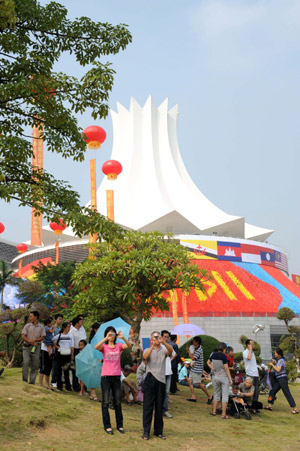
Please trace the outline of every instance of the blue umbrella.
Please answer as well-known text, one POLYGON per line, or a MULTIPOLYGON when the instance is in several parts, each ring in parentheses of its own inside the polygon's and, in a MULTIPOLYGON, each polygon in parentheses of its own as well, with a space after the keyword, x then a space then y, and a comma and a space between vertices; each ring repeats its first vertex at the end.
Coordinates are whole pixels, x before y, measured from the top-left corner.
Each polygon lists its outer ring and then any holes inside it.
MULTIPOLYGON (((103 359, 103 354, 94 348, 96 344, 103 340, 104 336, 105 329, 109 326, 111 326, 115 328, 117 332, 121 331, 124 337, 127 339, 129 338, 131 326, 122 319, 122 318, 119 317, 107 322, 102 324, 95 335, 91 341, 91 345, 93 346, 94 350, 94 358, 99 359, 103 359)), ((117 339, 116 342, 124 343, 123 340, 117 339)))
POLYGON ((101 375, 102 363, 97 359, 95 359, 93 346, 91 344, 87 344, 81 352, 75 357, 76 365, 76 376, 84 383, 87 388, 96 388, 101 386, 101 375))
POLYGON ((178 335, 188 335, 192 336, 199 335, 205 335, 205 331, 198 326, 193 324, 179 324, 171 330, 171 334, 178 335))

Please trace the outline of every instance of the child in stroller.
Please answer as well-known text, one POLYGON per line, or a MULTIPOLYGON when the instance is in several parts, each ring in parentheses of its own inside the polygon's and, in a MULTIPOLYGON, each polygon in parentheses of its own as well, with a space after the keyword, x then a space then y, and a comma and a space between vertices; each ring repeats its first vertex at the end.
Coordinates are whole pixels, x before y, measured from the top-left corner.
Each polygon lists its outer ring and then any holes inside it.
POLYGON ((237 386, 233 386, 232 391, 230 389, 229 396, 229 402, 228 406, 229 412, 234 418, 238 419, 242 418, 241 417, 242 414, 246 420, 251 420, 251 415, 248 411, 247 408, 248 406, 246 400, 245 402, 244 394, 239 391, 239 387, 237 386))

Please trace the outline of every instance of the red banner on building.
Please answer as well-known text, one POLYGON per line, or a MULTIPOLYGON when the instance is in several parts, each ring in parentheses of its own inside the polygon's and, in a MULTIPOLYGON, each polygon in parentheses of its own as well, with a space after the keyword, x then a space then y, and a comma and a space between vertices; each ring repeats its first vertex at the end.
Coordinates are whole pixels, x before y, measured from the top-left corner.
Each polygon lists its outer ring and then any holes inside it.
POLYGON ((298 275, 292 274, 291 277, 292 277, 292 281, 299 286, 300 286, 300 275, 298 275))

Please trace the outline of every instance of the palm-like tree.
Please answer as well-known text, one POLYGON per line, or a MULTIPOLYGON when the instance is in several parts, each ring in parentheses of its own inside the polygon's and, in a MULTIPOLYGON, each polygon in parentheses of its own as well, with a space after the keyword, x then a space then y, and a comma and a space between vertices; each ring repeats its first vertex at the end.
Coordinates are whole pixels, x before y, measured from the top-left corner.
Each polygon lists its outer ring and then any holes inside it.
POLYGON ((4 261, 0 260, 0 284, 1 298, 0 311, 1 313, 3 308, 4 288, 6 284, 14 284, 13 281, 12 277, 14 273, 14 271, 9 269, 8 264, 4 261))

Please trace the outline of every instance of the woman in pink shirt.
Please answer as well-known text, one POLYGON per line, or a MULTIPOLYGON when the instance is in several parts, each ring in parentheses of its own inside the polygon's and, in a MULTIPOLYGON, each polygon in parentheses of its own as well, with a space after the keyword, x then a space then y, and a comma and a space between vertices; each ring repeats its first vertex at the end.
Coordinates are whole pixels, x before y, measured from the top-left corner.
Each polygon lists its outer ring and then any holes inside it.
POLYGON ((102 403, 102 412, 104 428, 107 433, 112 436, 113 432, 110 421, 109 408, 109 402, 110 390, 112 393, 116 419, 117 428, 120 433, 124 434, 123 423, 123 418, 121 404, 121 383, 120 379, 121 373, 121 355, 122 351, 131 347, 131 345, 121 332, 116 333, 115 327, 110 326, 106 328, 104 335, 106 337, 98 343, 94 348, 103 353, 103 365, 101 375, 102 403), (116 343, 117 338, 122 339, 126 344, 116 343))

